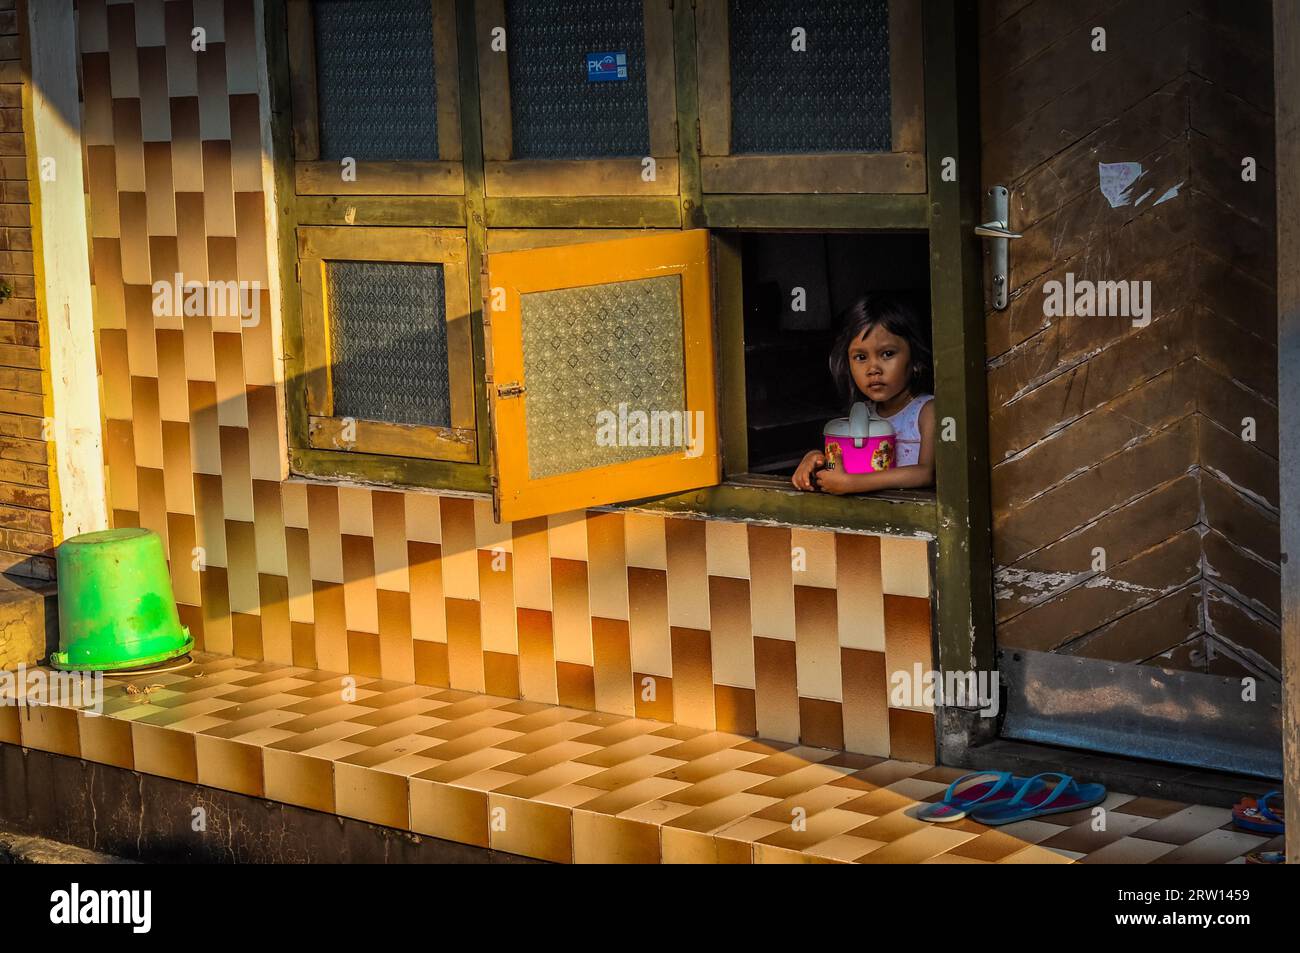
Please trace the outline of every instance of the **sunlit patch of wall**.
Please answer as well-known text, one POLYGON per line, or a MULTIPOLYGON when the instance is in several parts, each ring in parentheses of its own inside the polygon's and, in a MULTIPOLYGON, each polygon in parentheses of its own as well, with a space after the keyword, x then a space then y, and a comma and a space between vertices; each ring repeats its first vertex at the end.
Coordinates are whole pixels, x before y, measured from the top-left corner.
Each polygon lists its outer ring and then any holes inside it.
POLYGON ((268 236, 260 20, 254 0, 160 0, 119 3, 79 0, 83 115, 110 506, 114 526, 146 526, 164 536, 183 620, 204 650, 605 711, 917 761, 934 760, 934 713, 926 704, 890 705, 890 673, 932 669, 929 542, 625 512, 577 513, 496 525, 487 498, 283 478, 285 451, 269 280, 273 251, 268 236), (187 280, 259 282, 261 320, 251 326, 238 315, 154 316, 151 287, 179 273, 187 280), (202 28, 204 49, 194 49, 195 30, 202 28))

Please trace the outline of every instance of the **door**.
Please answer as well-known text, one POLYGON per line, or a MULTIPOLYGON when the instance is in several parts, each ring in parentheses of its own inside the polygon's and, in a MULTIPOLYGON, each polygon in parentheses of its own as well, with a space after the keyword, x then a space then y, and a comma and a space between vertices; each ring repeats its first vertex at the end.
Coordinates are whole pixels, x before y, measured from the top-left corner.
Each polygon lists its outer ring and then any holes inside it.
POLYGON ((488 254, 485 289, 490 361, 489 395, 493 426, 494 506, 501 520, 508 521, 714 485, 720 480, 708 231, 690 231, 488 254))
POLYGON ((1270 76, 1265 69, 1235 70, 1271 44, 1267 8, 1228 27, 1149 4, 1121 3, 1100 14, 1046 1, 980 4, 982 184, 985 194, 1009 189, 1009 232, 1009 263, 1004 284, 1005 308, 986 303, 996 631, 1003 681, 1011 687, 1004 734, 1078 747, 1263 774, 1280 769, 1276 353, 1274 341, 1270 76), (1218 49, 1217 55, 1189 68, 1187 49, 1218 49))

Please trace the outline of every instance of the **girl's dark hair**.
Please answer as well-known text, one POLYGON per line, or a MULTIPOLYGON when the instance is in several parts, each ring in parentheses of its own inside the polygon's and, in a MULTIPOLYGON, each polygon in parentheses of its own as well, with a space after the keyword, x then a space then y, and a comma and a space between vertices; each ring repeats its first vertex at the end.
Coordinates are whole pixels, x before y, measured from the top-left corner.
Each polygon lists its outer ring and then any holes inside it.
POLYGON ((933 392, 932 353, 927 329, 919 313, 901 297, 885 293, 875 293, 856 299, 840 316, 842 328, 829 357, 829 366, 837 394, 846 400, 848 405, 862 398, 853 379, 849 364, 848 350, 851 343, 868 334, 876 325, 881 325, 889 332, 905 340, 909 346, 911 363, 908 387, 913 395, 933 392))

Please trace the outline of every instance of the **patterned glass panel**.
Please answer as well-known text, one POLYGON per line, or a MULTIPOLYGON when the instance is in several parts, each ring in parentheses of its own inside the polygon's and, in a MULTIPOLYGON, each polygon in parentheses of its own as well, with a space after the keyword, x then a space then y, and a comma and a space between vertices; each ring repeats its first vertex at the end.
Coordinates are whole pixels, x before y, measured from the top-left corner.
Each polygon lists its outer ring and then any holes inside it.
POLYGON ((510 90, 515 158, 570 159, 649 155, 649 141, 645 63, 643 0, 507 0, 510 90), (588 81, 586 59, 588 53, 625 53, 627 80, 588 81))
POLYGON ((521 300, 529 474, 535 479, 648 457, 682 453, 695 431, 686 429, 685 374, 680 276, 671 275, 625 282, 525 294, 521 300), (637 430, 638 414, 652 415, 657 427, 637 430), (669 415, 678 411, 676 431, 669 415))
POLYGON ((326 261, 326 282, 335 416, 393 423, 450 426, 450 404, 443 265, 358 261, 326 261))
POLYGON ((360 160, 434 160, 438 158, 437 105, 434 68, 432 14, 430 0, 314 0, 320 150, 321 159, 337 160, 348 156, 360 160))
POLYGON ((888 0, 730 0, 730 38, 733 154, 762 153, 878 152, 891 150, 891 116, 888 0), (802 52, 792 49, 794 28, 805 30, 806 49, 802 52))

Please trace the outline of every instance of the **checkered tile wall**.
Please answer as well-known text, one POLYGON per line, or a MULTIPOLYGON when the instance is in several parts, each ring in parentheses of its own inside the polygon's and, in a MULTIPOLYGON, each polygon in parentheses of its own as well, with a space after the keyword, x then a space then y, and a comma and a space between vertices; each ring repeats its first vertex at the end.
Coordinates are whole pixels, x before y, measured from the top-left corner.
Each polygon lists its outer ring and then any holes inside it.
POLYGON ((269 297, 262 291, 260 324, 241 328, 238 317, 155 318, 150 284, 161 279, 266 281, 272 260, 265 230, 254 0, 79 0, 85 144, 110 503, 115 525, 145 525, 165 538, 183 619, 206 651, 657 719, 918 762, 934 759, 934 718, 931 709, 890 705, 890 674, 932 668, 927 543, 919 541, 629 513, 579 513, 496 526, 486 500, 282 480, 284 450, 269 297), (192 50, 193 28, 205 29, 206 50, 192 50))

